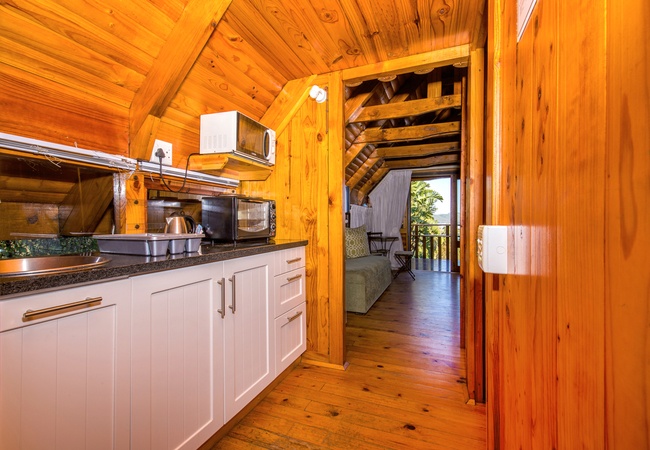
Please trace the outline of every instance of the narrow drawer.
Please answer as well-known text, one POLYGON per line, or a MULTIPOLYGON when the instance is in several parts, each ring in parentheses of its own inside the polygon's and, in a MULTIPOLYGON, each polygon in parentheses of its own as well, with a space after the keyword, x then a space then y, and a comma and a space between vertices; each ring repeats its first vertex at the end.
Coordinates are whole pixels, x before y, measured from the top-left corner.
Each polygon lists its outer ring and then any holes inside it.
POLYGON ((306 263, 305 258, 305 246, 292 248, 279 251, 274 253, 275 273, 277 275, 282 274, 305 266, 306 263))
POLYGON ((286 313, 275 319, 275 344, 276 366, 276 376, 278 375, 293 363, 306 349, 306 303, 303 302, 296 307, 286 313))
POLYGON ((274 277, 274 287, 275 301, 274 318, 285 313, 299 304, 305 301, 305 268, 303 267, 274 277))
POLYGON ((130 297, 130 280, 119 280, 117 281, 109 282, 64 289, 58 291, 27 295, 7 300, 0 301, 0 332, 22 327, 78 313, 113 305, 116 301, 130 297), (46 311, 51 307, 52 311, 46 311))

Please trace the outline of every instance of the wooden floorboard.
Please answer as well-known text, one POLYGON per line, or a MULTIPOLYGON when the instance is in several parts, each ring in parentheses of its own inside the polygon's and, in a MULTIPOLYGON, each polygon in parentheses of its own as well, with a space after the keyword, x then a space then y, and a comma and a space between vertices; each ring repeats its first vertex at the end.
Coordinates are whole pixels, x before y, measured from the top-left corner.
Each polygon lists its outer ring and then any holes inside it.
POLYGON ((213 448, 218 449, 329 449, 486 449, 486 421, 484 405, 468 405, 465 381, 465 354, 459 347, 459 274, 415 270, 415 282, 406 274, 399 275, 366 315, 349 314, 346 333, 348 369, 344 371, 301 363, 286 378, 213 448))

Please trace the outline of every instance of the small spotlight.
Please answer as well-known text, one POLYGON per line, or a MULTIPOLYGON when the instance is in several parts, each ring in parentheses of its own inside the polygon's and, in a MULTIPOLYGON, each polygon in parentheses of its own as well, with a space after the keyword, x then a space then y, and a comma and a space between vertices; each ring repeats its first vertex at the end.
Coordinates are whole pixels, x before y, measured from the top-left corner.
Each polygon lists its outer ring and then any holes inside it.
POLYGON ((316 85, 314 85, 310 90, 310 94, 309 92, 310 97, 314 99, 317 103, 322 103, 326 101, 327 99, 327 94, 326 90, 316 85))

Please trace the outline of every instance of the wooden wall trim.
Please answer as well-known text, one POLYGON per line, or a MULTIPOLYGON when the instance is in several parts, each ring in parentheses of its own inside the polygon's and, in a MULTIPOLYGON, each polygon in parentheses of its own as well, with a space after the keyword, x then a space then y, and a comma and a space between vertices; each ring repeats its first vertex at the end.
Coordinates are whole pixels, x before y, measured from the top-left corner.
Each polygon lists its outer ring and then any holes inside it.
POLYGON ((650 326, 650 287, 647 270, 650 245, 650 191, 648 183, 650 175, 650 64, 648 60, 650 3, 643 0, 631 0, 616 2, 609 0, 607 4, 607 107, 606 120, 607 128, 605 237, 606 273, 605 311, 606 315, 605 345, 606 415, 606 448, 613 449, 650 448, 650 366, 650 326))
POLYGON ((343 81, 363 81, 377 78, 379 76, 396 75, 411 72, 417 70, 433 69, 439 67, 450 65, 456 62, 464 62, 468 61, 470 53, 470 45, 467 44, 419 54, 407 57, 393 59, 379 63, 375 63, 362 66, 341 71, 343 81))
POLYGON ((468 78, 469 104, 469 128, 466 160, 467 168, 467 177, 464 181, 465 187, 465 233, 466 243, 464 283, 466 318, 465 330, 466 334, 468 377, 468 389, 471 398, 479 402, 485 402, 485 351, 483 274, 478 265, 476 245, 478 226, 484 223, 484 188, 485 184, 484 161, 485 146, 484 135, 485 79, 484 73, 485 63, 485 50, 476 48, 471 54, 468 78))
POLYGON ((340 72, 335 72, 329 75, 328 110, 328 177, 329 181, 328 202, 329 207, 328 216, 328 237, 329 247, 328 258, 330 289, 329 293, 330 301, 330 362, 337 365, 343 366, 346 362, 345 324, 346 310, 344 290, 345 283, 344 262, 344 231, 343 190, 345 183, 345 168, 344 163, 345 143, 343 138, 344 134, 345 120, 343 82, 340 72))

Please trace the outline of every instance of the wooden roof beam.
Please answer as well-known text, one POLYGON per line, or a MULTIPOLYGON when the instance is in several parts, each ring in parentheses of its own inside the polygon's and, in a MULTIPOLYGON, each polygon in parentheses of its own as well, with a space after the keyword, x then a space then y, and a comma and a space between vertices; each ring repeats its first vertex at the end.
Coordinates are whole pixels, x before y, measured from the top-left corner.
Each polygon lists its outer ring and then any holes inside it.
POLYGON ((377 83, 370 91, 361 93, 352 97, 345 102, 345 107, 346 125, 351 122, 351 117, 371 99, 382 88, 381 83, 377 83))
POLYGON ((365 122, 407 117, 416 116, 443 109, 461 106, 461 95, 452 95, 433 98, 428 98, 397 103, 391 103, 383 105, 379 105, 360 108, 355 118, 351 118, 350 122, 365 122))
POLYGON ((352 177, 351 177, 346 181, 346 185, 351 188, 354 188, 363 178, 372 167, 378 162, 379 158, 375 157, 369 157, 357 170, 352 177))
POLYGON ((354 143, 384 143, 426 139, 430 138, 451 136, 460 134, 460 121, 440 123, 402 127, 388 128, 384 129, 379 127, 367 128, 355 139, 354 143))
POLYGON ((417 158, 430 156, 452 152, 460 152, 460 147, 458 142, 444 142, 442 143, 437 143, 405 146, 383 147, 379 147, 375 149, 376 156, 384 158, 417 158))
POLYGON ((344 162, 344 167, 347 167, 363 150, 368 144, 363 143, 359 144, 353 144, 346 150, 344 162))
POLYGON ((346 69, 342 71, 342 77, 344 82, 349 81, 358 82, 377 78, 378 74, 385 76, 390 75, 397 75, 405 73, 413 72, 417 70, 426 70, 451 65, 457 62, 464 62, 469 61, 470 49, 470 45, 467 44, 433 51, 371 64, 354 68, 346 69))
POLYGON ((410 169, 424 167, 430 167, 438 165, 443 165, 447 164, 460 163, 460 154, 449 154, 447 155, 438 155, 425 158, 419 158, 404 160, 385 160, 383 167, 389 169, 410 169))
POLYGON ((217 0, 208 2, 201 0, 190 0, 159 53, 140 88, 136 93, 130 108, 130 156, 134 158, 147 159, 149 146, 153 141, 157 124, 179 89, 224 14, 233 0, 217 0))
POLYGON ((413 170, 411 176, 412 181, 421 180, 427 180, 438 177, 444 177, 460 173, 460 164, 450 164, 452 165, 436 166, 430 168, 413 170))

